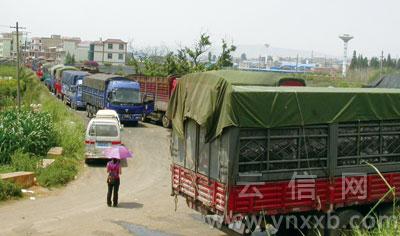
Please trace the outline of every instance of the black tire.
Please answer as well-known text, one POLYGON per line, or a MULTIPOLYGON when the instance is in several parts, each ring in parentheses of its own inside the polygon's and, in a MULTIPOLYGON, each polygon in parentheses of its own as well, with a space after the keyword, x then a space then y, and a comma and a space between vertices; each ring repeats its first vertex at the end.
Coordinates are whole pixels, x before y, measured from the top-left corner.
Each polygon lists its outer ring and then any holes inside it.
POLYGON ((171 128, 172 123, 170 119, 164 115, 163 114, 162 121, 162 126, 165 128, 171 128))
POLYGON ((90 105, 86 105, 87 117, 90 118, 90 105))
POLYGON ((141 122, 144 122, 148 123, 150 121, 148 117, 144 115, 143 115, 141 120, 143 121, 141 122))

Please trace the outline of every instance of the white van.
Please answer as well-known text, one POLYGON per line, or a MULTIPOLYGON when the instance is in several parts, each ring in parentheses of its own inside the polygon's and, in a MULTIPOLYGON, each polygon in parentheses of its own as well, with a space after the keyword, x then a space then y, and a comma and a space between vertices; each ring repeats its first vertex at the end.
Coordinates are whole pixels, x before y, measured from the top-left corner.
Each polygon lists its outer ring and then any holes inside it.
POLYGON ((116 111, 109 109, 101 109, 103 110, 98 110, 95 116, 97 118, 103 118, 116 119, 118 122, 120 128, 122 129, 123 126, 122 126, 118 115, 116 111))
POLYGON ((85 156, 86 160, 91 159, 102 159, 106 158, 102 152, 107 148, 116 145, 121 145, 121 133, 119 125, 117 120, 113 119, 105 118, 94 118, 90 120, 90 121, 87 127, 85 136, 86 152, 85 156))

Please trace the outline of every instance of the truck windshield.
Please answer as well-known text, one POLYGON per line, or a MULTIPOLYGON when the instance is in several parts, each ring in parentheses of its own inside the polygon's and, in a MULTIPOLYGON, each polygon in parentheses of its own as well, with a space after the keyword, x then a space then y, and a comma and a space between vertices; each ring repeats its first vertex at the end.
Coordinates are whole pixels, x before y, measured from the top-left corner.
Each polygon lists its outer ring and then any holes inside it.
POLYGON ((140 91, 132 89, 118 88, 114 90, 113 90, 111 98, 111 103, 118 104, 136 104, 141 102, 140 99, 140 91))

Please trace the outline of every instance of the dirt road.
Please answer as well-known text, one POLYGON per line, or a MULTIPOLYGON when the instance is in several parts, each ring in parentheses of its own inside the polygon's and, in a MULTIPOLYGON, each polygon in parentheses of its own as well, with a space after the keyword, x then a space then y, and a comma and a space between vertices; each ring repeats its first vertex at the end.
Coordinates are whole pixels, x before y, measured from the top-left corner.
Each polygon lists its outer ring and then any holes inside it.
POLYGON ((51 191, 44 197, 36 196, 36 200, 27 199, 13 202, 7 202, 0 205, 0 235, 86 235, 112 236, 129 235, 136 235, 140 236, 155 235, 163 236, 170 235, 226 235, 221 231, 212 228, 202 222, 200 215, 187 207, 183 198, 178 198, 178 208, 176 213, 173 199, 170 195, 170 177, 169 166, 170 162, 169 151, 168 130, 155 125, 148 124, 137 127, 123 128, 123 141, 134 154, 134 158, 129 160, 126 167, 122 171, 120 191, 120 204, 118 208, 108 208, 105 201, 106 193, 106 175, 104 166, 86 166, 77 179, 64 188, 51 191))

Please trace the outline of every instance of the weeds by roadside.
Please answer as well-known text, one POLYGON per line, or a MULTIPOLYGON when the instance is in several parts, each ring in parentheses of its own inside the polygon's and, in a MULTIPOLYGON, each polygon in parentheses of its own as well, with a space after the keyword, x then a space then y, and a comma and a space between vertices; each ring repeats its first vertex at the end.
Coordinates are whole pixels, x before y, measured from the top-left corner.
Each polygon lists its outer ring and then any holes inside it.
POLYGON ((53 187, 58 186, 65 184, 74 179, 78 172, 79 161, 73 158, 64 157, 56 160, 52 165, 45 169, 39 169, 38 174, 37 180, 41 186, 49 187, 53 187))
MULTIPOLYGON (((74 179, 80 168, 84 153, 84 132, 85 128, 84 123, 80 117, 79 117, 53 96, 49 92, 37 79, 31 71, 23 70, 21 73, 21 80, 26 86, 26 90, 23 91, 23 108, 21 112, 17 112, 14 107, 3 107, 4 111, 0 113, 0 142, 6 146, 0 148, 0 173, 19 171, 32 171, 36 173, 38 183, 43 186, 47 187, 60 186, 65 184, 74 179), (41 168, 39 164, 41 159, 45 157, 48 150, 53 146, 58 146, 63 147, 64 153, 62 157, 56 158, 53 164, 46 168, 41 168), (37 113, 28 110, 31 103, 42 104, 41 111, 37 113), (8 126, 8 130, 3 128, 8 126)), ((2 181, 0 187, 0 200, 5 200, 22 194, 19 187, 14 184, 2 181)), ((8 74, 13 71, 8 68, 0 67, 0 75, 8 74)))
POLYGON ((4 181, 0 179, 0 201, 9 199, 15 197, 21 197, 22 195, 21 189, 16 185, 12 183, 5 181, 4 181))

